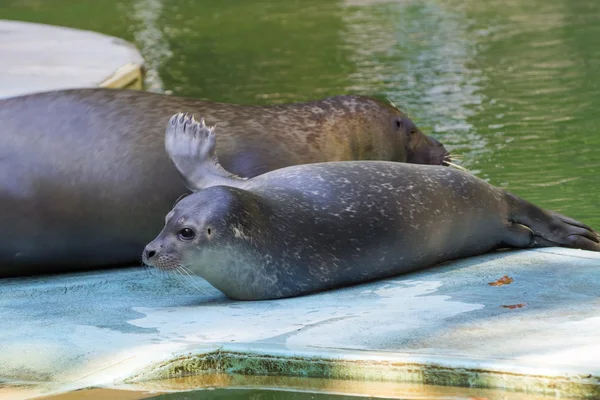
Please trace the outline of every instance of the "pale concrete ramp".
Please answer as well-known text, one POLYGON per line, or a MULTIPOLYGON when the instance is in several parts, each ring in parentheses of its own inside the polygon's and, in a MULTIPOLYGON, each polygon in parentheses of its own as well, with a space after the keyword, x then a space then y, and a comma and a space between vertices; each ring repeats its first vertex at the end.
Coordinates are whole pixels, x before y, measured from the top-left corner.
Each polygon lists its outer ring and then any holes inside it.
POLYGON ((18 393, 54 393, 94 385, 113 386, 128 382, 142 383, 146 380, 213 370, 251 374, 272 374, 499 388, 566 397, 600 398, 600 254, 583 251, 552 248, 541 250, 497 253, 458 261, 425 271, 362 285, 291 299, 257 302, 230 301, 200 278, 187 281, 187 287, 174 276, 153 274, 141 268, 0 281, 0 379, 8 383, 34 384, 18 393), (489 285, 507 275, 513 282, 497 286, 489 285))
POLYGON ((41 24, 4 20, 0 20, 0 98, 8 97, 37 92, 62 89, 100 86, 115 88, 141 88, 143 59, 135 47, 129 43, 121 39, 93 32, 41 24))

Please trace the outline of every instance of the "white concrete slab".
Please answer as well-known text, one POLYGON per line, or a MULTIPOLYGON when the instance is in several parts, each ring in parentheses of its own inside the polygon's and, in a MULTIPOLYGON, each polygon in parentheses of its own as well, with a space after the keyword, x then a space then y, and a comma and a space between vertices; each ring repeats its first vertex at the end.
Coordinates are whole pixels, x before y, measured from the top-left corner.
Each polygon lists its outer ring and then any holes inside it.
POLYGON ((113 87, 127 87, 131 85, 138 88, 141 83, 141 69, 144 63, 140 54, 134 46, 121 39, 93 32, 41 24, 4 20, 0 20, 0 98, 45 91, 71 88, 104 86, 113 87))
POLYGON ((299 298, 259 302, 230 301, 200 278, 186 286, 170 275, 155 276, 140 268, 0 281, 0 381, 36 383, 38 390, 47 393, 97 385, 109 385, 195 372, 211 368, 244 373, 269 373, 494 387, 562 395, 600 395, 600 253, 552 248, 543 250, 498 253, 457 261, 419 273, 299 298), (488 285, 507 274, 514 282, 501 286, 488 285))

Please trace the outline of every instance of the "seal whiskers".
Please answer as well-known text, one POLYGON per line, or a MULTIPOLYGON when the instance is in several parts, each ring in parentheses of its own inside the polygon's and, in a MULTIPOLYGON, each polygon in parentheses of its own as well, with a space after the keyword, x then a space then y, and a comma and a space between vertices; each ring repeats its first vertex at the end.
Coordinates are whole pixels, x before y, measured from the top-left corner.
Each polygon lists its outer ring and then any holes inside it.
POLYGON ((179 273, 183 279, 182 278, 182 282, 188 287, 204 294, 208 294, 210 293, 200 286, 195 280, 195 275, 191 273, 185 265, 181 264, 175 269, 175 272, 179 273))
POLYGON ((444 161, 445 164, 449 166, 465 172, 470 173, 470 171, 462 166, 449 161, 444 161))
POLYGON ((460 165, 453 162, 454 160, 458 160, 462 159, 462 155, 457 154, 448 152, 447 151, 443 157, 442 164, 443 165, 452 167, 465 172, 470 172, 468 169, 460 165))

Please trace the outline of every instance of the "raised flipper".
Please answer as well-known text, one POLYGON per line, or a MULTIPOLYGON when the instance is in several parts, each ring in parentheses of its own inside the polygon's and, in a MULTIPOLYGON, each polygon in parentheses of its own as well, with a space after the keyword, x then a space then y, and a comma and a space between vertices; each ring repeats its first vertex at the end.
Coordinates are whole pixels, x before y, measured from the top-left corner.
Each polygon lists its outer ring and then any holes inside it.
POLYGON ((171 161, 185 181, 188 188, 194 192, 211 186, 222 185, 238 187, 246 180, 226 171, 220 164, 216 154, 216 138, 213 127, 208 127, 202 118, 198 123, 191 114, 178 113, 172 116, 168 123, 165 134, 165 149, 171 161))
MULTIPOLYGON (((507 193, 508 201, 511 206, 510 213, 510 219, 513 225, 522 225, 532 232, 532 240, 528 247, 546 247, 557 246, 582 249, 593 251, 600 251, 600 235, 594 230, 588 226, 578 221, 555 212, 546 211, 530 203, 511 194, 507 193)), ((524 229, 521 233, 525 234, 524 229)))

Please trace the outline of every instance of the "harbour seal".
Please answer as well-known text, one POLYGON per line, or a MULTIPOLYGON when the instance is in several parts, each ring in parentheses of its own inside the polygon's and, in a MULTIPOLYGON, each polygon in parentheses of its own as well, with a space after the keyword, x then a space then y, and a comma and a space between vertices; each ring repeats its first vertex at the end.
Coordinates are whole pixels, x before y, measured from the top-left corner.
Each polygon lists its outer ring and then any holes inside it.
POLYGON ((187 189, 164 152, 164 127, 172 114, 184 108, 208 116, 220 129, 219 153, 225 168, 240 176, 253 177, 271 170, 297 164, 342 160, 365 159, 441 164, 448 160, 447 152, 439 142, 424 135, 407 116, 391 105, 365 96, 338 96, 312 102, 269 106, 249 106, 219 103, 137 91, 102 89, 76 89, 35 94, 0 100, 0 225, 7 227, 0 236, 0 277, 79 270, 139 263, 139 254, 162 226, 163 217, 187 189))
POLYGON ((600 251, 600 236, 586 225, 556 213, 546 211, 501 189, 495 187, 467 172, 444 167, 375 161, 328 162, 287 167, 249 179, 240 178, 220 167, 215 151, 215 134, 213 129, 180 113, 171 119, 166 131, 165 143, 170 158, 194 193, 182 199, 166 217, 166 224, 156 239, 147 245, 142 256, 145 264, 165 270, 182 270, 202 277, 230 298, 242 300, 260 300, 290 297, 363 282, 421 269, 447 260, 481 254, 500 247, 522 248, 552 246, 561 246, 600 251))

